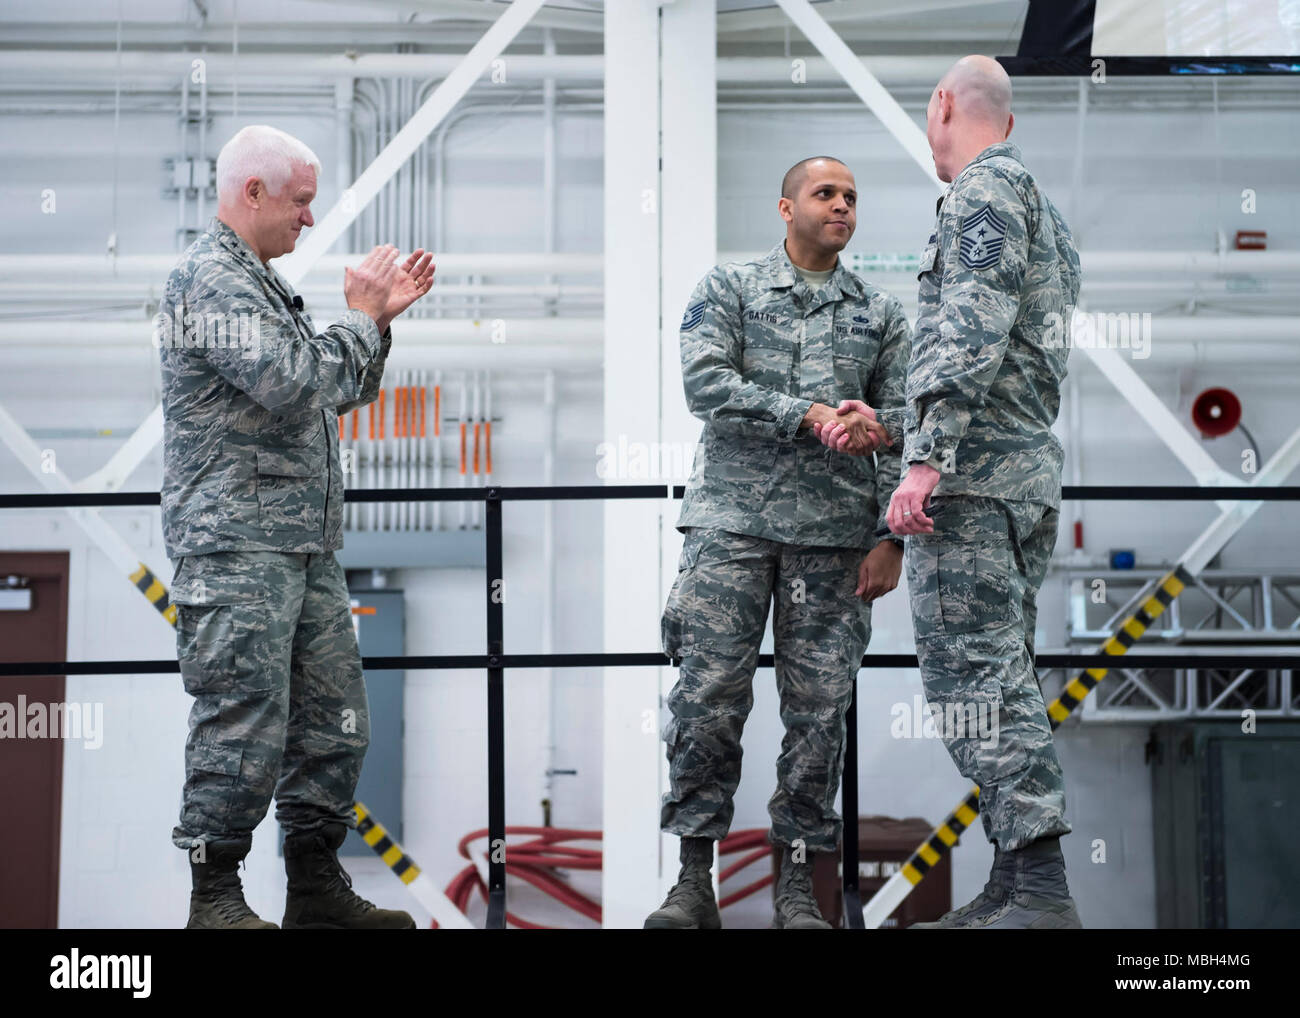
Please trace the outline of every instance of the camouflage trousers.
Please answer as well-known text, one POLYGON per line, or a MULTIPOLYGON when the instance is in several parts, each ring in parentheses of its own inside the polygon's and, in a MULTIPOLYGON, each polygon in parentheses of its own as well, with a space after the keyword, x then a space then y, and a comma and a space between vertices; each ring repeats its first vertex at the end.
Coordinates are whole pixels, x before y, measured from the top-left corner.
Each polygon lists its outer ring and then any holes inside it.
POLYGON ((221 552, 178 559, 171 598, 177 605, 177 648, 184 688, 194 696, 185 755, 186 773, 180 819, 171 836, 178 847, 190 847, 196 839, 249 838, 275 796, 276 818, 287 833, 309 831, 334 820, 355 827, 351 806, 369 739, 369 708, 343 570, 332 553, 221 552))
POLYGON ((842 822, 834 807, 843 765, 846 713, 870 630, 870 606, 854 595, 862 550, 794 546, 715 529, 688 528, 676 578, 662 618, 663 648, 669 656, 681 659, 679 677, 667 701, 672 716, 664 732, 670 769, 670 790, 663 800, 660 825, 665 832, 720 840, 728 833, 734 813, 733 797, 741 776, 741 732, 753 703, 752 684, 770 605, 774 604, 773 624, 776 680, 785 732, 777 765, 777 788, 768 805, 773 843, 788 845, 801 838, 809 851, 831 851, 837 847, 842 822))
POLYGON ((958 496, 933 498, 935 533, 907 537, 905 563, 921 675, 932 715, 958 719, 941 727, 944 743, 962 775, 980 786, 980 811, 987 837, 1005 850, 1020 848, 1039 837, 1070 833, 1064 817, 1065 799, 1063 778, 1034 665, 1035 602, 1057 538, 1058 512, 1047 506, 1026 502, 958 496), (982 715, 990 721, 978 734, 973 719, 982 715))

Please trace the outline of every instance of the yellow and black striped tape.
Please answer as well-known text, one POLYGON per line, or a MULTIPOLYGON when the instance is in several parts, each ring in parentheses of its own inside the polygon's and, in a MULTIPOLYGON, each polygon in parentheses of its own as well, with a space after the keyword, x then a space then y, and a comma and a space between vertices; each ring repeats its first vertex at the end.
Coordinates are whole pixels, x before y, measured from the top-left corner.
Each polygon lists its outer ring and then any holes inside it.
POLYGON ((354 802, 353 809, 357 819, 357 830, 363 839, 404 884, 409 884, 418 877, 421 871, 380 823, 374 820, 362 803, 354 802))
POLYGON ((142 562, 137 570, 129 575, 129 579, 146 597, 157 609, 169 623, 175 626, 177 611, 176 606, 170 602, 167 589, 162 583, 142 562))
POLYGON ((973 823, 979 811, 979 786, 973 786, 972 790, 964 800, 914 853, 902 869, 902 873, 911 884, 917 885, 928 872, 959 839, 959 835, 973 823))
MULTIPOLYGON (((1102 646, 1101 653, 1111 656, 1120 656, 1127 652, 1185 588, 1194 581, 1192 576, 1180 565, 1160 581, 1155 591, 1136 612, 1123 622, 1116 633, 1102 646)), ((1046 708, 1052 729, 1056 729, 1109 672, 1104 668, 1089 668, 1075 676, 1065 687, 1059 697, 1046 708)))
MULTIPOLYGON (((1180 565, 1158 583, 1155 591, 1100 649, 1103 654, 1119 656, 1127 652, 1185 588, 1193 582, 1193 577, 1180 565)), ((950 848, 957 843, 959 834, 970 826, 979 810, 979 786, 974 786, 966 798, 913 854, 901 869, 910 884, 917 885, 950 848)), ((1051 728, 1056 729, 1109 672, 1104 668, 1089 668, 1075 676, 1065 687, 1060 696, 1047 707, 1051 728)))

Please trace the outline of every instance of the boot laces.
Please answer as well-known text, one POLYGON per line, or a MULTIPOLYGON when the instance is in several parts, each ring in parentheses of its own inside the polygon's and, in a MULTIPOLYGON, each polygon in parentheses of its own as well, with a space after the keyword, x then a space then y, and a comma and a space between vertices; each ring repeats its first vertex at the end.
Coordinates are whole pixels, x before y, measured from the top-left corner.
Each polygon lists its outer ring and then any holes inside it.
POLYGON ((791 864, 793 868, 788 877, 782 884, 780 898, 782 907, 786 913, 791 915, 804 914, 822 917, 813 893, 811 867, 805 864, 791 864))
POLYGON ((670 891, 665 902, 664 907, 676 904, 689 905, 700 890, 706 891, 712 897, 712 885, 710 876, 707 871, 701 872, 691 868, 686 868, 678 881, 670 891))
POLYGON ((375 908, 374 904, 352 891, 352 880, 350 876, 335 859, 332 859, 328 876, 325 886, 326 890, 355 910, 363 912, 371 910, 375 908))
POLYGON ((210 900, 215 911, 227 922, 236 922, 256 915, 246 903, 237 871, 219 874, 211 883, 209 892, 210 900))

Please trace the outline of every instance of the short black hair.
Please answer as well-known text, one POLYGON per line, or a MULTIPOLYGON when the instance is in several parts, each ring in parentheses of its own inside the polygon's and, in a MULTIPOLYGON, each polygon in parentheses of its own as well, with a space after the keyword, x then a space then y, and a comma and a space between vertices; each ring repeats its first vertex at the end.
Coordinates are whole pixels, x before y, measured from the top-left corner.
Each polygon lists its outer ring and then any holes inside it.
POLYGON ((792 166, 786 173, 783 179, 781 193, 782 197, 792 199, 806 176, 808 164, 818 161, 829 161, 847 167, 843 161, 833 156, 820 155, 803 159, 792 166))

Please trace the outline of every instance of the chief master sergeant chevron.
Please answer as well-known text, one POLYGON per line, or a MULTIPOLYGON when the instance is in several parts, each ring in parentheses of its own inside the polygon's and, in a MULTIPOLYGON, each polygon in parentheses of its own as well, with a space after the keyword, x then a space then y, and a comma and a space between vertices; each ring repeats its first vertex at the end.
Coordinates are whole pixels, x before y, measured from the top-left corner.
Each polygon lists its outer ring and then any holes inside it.
POLYGON ((193 696, 181 812, 172 841, 189 852, 193 882, 187 928, 277 928, 254 914, 244 899, 237 869, 275 793, 288 879, 285 928, 415 928, 408 913, 379 909, 353 892, 335 854, 353 820, 351 805, 369 737, 368 703, 343 572, 333 553, 341 547, 342 479, 335 416, 376 399, 391 341, 389 322, 430 289, 432 258, 418 250, 399 265, 392 246, 379 247, 345 275, 344 295, 350 311, 319 334, 288 285, 267 262, 294 249, 298 233, 310 225, 319 162, 305 144, 273 128, 253 125, 237 133, 218 153, 218 214, 183 255, 167 281, 156 340, 160 347, 164 420, 163 530, 167 554, 173 560, 178 654, 184 687, 193 696))
POLYGON ((950 182, 920 267, 919 311, 907 381, 908 416, 903 453, 906 473, 887 510, 891 531, 907 536, 905 558, 920 670, 931 707, 987 710, 998 719, 998 739, 990 746, 973 732, 944 731, 945 743, 963 776, 979 784, 984 831, 996 847, 991 877, 977 899, 928 926, 974 928, 1071 928, 1080 922, 1068 890, 1058 838, 1067 832, 1063 779, 1033 661, 1037 598, 1057 536, 1063 450, 1052 432, 1069 348, 1054 341, 1052 323, 1069 322, 1079 291, 1079 262, 1068 227, 1024 165, 1018 147, 1006 141, 1013 125, 1010 78, 996 61, 975 55, 959 61, 935 88, 927 112, 927 132, 939 178, 950 182))
POLYGON ((842 825, 833 807, 843 766, 845 715, 869 634, 870 600, 894 589, 902 569, 898 543, 872 537, 898 476, 903 388, 910 330, 899 301, 857 277, 838 258, 856 224, 857 192, 850 170, 838 160, 822 157, 800 161, 785 176, 778 208, 787 225, 785 239, 758 261, 715 267, 696 288, 681 324, 680 349, 686 402, 704 426, 677 526, 686 533, 679 570, 661 620, 664 651, 681 662, 679 678, 667 702, 672 716, 665 733, 671 780, 661 812, 661 829, 681 836, 681 874, 662 907, 647 918, 646 928, 718 928, 720 920, 710 878, 715 842, 728 834, 741 769, 741 731, 752 704, 752 682, 771 604, 777 681, 785 733, 777 766, 777 788, 769 803, 772 842, 783 847, 773 923, 778 928, 828 928, 811 893, 812 853, 835 851, 842 825), (850 436, 841 452, 818 445, 817 428, 844 421, 850 436), (889 437, 873 407, 900 414, 889 437))

